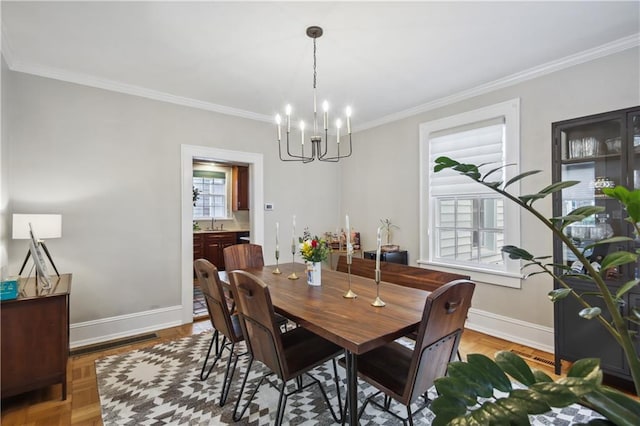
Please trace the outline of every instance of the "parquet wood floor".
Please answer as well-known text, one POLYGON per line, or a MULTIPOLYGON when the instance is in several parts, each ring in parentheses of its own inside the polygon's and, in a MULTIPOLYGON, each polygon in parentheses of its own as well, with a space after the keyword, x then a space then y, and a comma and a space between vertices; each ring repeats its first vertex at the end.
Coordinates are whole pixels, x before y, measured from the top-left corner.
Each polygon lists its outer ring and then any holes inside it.
MULTIPOLYGON (((7 426, 19 425, 23 426, 80 425, 102 425, 100 406, 94 361, 104 356, 128 352, 135 349, 211 330, 211 323, 207 320, 163 330, 157 332, 158 338, 117 348, 70 357, 68 365, 68 396, 66 401, 61 401, 61 386, 57 385, 2 400, 0 424, 7 426)), ((514 350, 521 354, 548 360, 553 360, 553 355, 476 332, 467 329, 463 335, 460 349, 463 357, 468 353, 482 353, 492 357, 497 350, 514 350)), ((542 370, 553 376, 553 367, 542 362, 531 361, 530 365, 534 368, 542 370)))

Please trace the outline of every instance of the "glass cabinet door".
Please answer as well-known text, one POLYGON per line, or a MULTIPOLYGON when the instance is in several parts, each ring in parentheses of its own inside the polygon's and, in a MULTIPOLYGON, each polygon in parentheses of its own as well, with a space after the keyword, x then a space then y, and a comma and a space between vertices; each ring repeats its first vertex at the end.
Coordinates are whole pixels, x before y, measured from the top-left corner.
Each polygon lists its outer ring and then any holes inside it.
MULTIPOLYGON (((640 189, 640 111, 636 111, 628 114, 627 123, 628 145, 629 171, 627 188, 630 190, 636 190, 640 189)), ((632 251, 637 251, 640 247, 640 238, 634 234, 634 228, 629 223, 629 236, 633 237, 634 241, 632 245, 632 251)), ((640 259, 634 266, 633 271, 629 271, 630 278, 640 278, 640 259)))
MULTIPOLYGON (((587 120, 577 124, 560 126, 556 130, 561 150, 560 181, 578 181, 578 184, 562 191, 561 196, 561 214, 566 215, 578 207, 596 205, 605 207, 605 212, 587 218, 566 228, 565 232, 580 248, 584 248, 600 240, 616 235, 627 235, 627 224, 623 220, 623 213, 618 202, 605 196, 601 190, 627 184, 627 168, 626 164, 627 155, 623 150, 623 142, 625 130, 624 119, 618 115, 591 120, 587 120)), ((626 249, 623 243, 612 247, 608 245, 597 246, 585 252, 591 263, 598 268, 604 256, 611 251, 626 249)), ((561 262, 570 266, 577 272, 583 272, 583 265, 577 261, 575 255, 563 246, 561 262)), ((607 279, 616 280, 621 279, 621 270, 608 271, 607 279)))

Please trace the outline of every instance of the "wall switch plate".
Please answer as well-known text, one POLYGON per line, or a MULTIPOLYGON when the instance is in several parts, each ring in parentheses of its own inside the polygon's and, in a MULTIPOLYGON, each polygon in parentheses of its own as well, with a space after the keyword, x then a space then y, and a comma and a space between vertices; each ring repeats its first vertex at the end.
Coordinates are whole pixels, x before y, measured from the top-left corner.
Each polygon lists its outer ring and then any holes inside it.
POLYGON ((273 203, 265 203, 264 207, 265 211, 270 211, 274 210, 274 207, 273 203))

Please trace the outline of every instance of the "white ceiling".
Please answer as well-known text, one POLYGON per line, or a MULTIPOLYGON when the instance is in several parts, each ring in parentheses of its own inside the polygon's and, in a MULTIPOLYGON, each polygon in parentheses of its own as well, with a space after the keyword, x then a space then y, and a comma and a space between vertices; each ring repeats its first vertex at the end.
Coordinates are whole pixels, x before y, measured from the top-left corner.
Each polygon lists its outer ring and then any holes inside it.
POLYGON ((271 120, 290 101, 297 115, 310 113, 312 101, 312 41, 304 32, 309 24, 324 27, 324 35, 317 41, 318 97, 340 110, 352 104, 354 128, 366 128, 425 109, 600 56, 640 45, 640 2, 558 2, 176 2, 22 2, 2 1, 2 50, 11 69, 262 120, 271 120))

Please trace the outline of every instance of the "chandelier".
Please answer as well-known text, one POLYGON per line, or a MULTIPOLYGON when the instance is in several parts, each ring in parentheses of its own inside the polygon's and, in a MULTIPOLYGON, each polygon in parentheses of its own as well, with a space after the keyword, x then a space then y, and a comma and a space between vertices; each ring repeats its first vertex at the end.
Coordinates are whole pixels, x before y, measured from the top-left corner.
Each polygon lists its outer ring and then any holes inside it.
POLYGON ((336 162, 351 155, 352 151, 351 130, 351 107, 346 107, 346 131, 348 139, 348 149, 344 149, 341 154, 341 135, 342 121, 339 117, 335 122, 336 135, 335 140, 335 149, 330 149, 337 154, 329 154, 329 103, 325 100, 322 105, 323 109, 323 129, 319 130, 318 123, 317 101, 316 90, 317 86, 316 57, 316 39, 322 36, 323 32, 322 28, 318 26, 311 26, 306 29, 306 34, 313 39, 313 127, 310 138, 310 149, 307 144, 308 155, 305 155, 305 122, 301 120, 299 124, 300 137, 299 144, 291 140, 291 114, 292 110, 291 105, 286 105, 285 109, 286 125, 286 152, 283 158, 282 139, 282 118, 280 114, 276 114, 277 133, 280 161, 300 161, 304 163, 313 162, 316 158, 320 161, 336 162), (323 139, 322 132, 325 134, 323 139))

